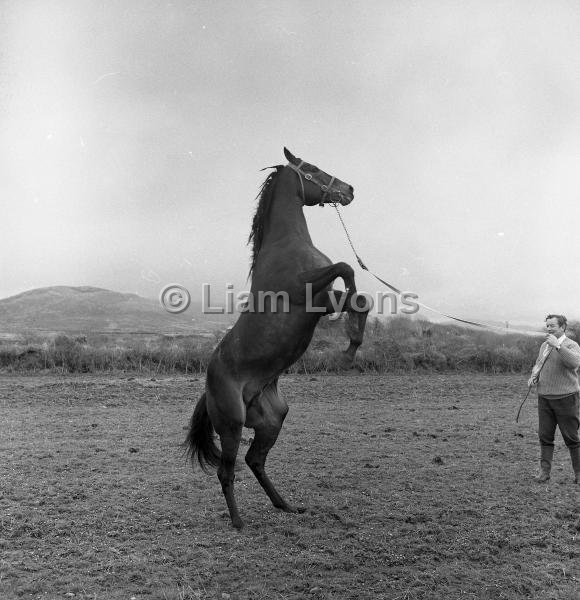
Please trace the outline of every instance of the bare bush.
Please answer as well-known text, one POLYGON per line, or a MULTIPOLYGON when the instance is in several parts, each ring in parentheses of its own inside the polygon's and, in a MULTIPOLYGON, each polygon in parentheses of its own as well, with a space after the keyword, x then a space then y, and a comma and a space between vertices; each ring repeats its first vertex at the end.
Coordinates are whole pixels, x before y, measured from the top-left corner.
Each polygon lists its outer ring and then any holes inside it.
MULTIPOLYGON (((495 373, 524 372, 530 370, 537 355, 539 340, 533 337, 511 333, 501 334, 483 330, 471 329, 452 324, 439 324, 402 317, 394 317, 387 319, 369 319, 363 344, 357 354, 355 366, 359 371, 375 373, 419 371, 471 371, 495 373)), ((145 341, 138 336, 115 339, 102 336, 78 335, 69 336, 62 334, 50 339, 26 338, 19 344, 0 346, 0 369, 14 371, 32 371, 87 372, 116 371, 158 373, 183 373, 200 374, 205 372, 211 353, 221 338, 221 333, 211 338, 199 336, 155 336, 145 341)), ((341 353, 347 346, 343 319, 331 320, 326 318, 321 320, 308 350, 289 371, 295 373, 337 373, 345 369, 341 353)), ((580 322, 571 322, 569 331, 571 338, 580 335, 580 322)))

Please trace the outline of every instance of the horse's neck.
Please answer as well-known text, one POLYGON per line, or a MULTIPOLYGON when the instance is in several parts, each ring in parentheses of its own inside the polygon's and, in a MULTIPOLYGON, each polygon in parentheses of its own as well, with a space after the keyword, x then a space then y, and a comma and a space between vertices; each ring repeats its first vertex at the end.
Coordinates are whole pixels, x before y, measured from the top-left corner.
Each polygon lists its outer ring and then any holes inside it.
POLYGON ((303 210, 301 195, 302 191, 296 174, 286 168, 279 176, 271 201, 266 228, 264 234, 264 244, 281 240, 287 238, 305 243, 312 244, 303 210))

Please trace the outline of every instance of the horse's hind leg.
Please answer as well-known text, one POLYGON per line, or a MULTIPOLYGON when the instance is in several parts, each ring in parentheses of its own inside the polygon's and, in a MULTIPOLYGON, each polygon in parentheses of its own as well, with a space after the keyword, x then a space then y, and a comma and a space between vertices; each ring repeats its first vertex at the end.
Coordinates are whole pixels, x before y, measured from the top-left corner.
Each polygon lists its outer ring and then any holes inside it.
POLYGON ((234 483, 235 475, 234 471, 237 455, 242 433, 242 425, 239 430, 231 431, 226 434, 221 433, 220 437, 222 450, 222 457, 220 466, 218 469, 218 476, 228 508, 233 526, 237 529, 241 529, 244 524, 239 514, 234 493, 234 483))
POLYGON ((281 429, 285 417, 288 411, 288 407, 285 401, 279 397, 277 386, 277 380, 264 389, 259 397, 254 399, 247 408, 246 426, 254 429, 255 435, 252 443, 245 457, 246 462, 275 507, 287 512, 298 512, 290 505, 282 498, 265 472, 265 465, 267 454, 274 445, 281 429))
POLYGON ((243 424, 245 419, 243 402, 240 393, 234 390, 223 389, 227 386, 220 386, 219 396, 215 396, 215 391, 207 394, 208 409, 215 431, 219 435, 221 443, 221 461, 217 473, 228 508, 233 526, 238 529, 242 528, 244 524, 239 514, 234 493, 235 465, 242 434, 243 424), (215 397, 219 397, 219 408, 216 404, 215 397))

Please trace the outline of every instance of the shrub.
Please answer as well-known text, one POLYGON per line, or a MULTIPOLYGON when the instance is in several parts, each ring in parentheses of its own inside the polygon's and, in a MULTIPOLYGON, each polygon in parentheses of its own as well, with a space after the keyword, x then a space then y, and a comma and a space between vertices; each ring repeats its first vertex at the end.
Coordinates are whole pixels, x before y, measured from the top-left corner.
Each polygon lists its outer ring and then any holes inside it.
MULTIPOLYGON (((370 372, 469 370, 495 373, 506 372, 526 372, 530 370, 536 358, 540 342, 538 338, 511 333, 503 334, 449 324, 439 324, 402 317, 393 317, 385 320, 370 318, 367 324, 364 341, 357 354, 355 366, 361 371, 370 372)), ((62 334, 53 339, 27 338, 24 343, 0 347, 0 368, 15 371, 33 371, 45 369, 70 372, 124 371, 154 373, 189 373, 200 374, 206 371, 209 359, 222 334, 209 338, 198 336, 154 336, 145 341, 139 336, 116 338, 103 336, 77 335, 73 337, 62 334)), ((344 319, 333 320, 322 318, 306 353, 288 370, 293 373, 340 372, 343 368, 343 350, 349 345, 344 330, 344 319)), ((580 332, 580 322, 572 322, 569 334, 580 332)))

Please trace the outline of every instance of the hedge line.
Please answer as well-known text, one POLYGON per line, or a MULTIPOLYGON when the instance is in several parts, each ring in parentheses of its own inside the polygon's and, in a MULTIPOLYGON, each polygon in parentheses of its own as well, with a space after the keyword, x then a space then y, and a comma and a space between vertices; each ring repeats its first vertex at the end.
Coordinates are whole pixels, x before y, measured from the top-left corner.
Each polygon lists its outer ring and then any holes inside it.
MULTIPOLYGON (((496 373, 521 373, 530 371, 537 354, 542 338, 515 334, 502 334, 452 325, 442 325, 396 317, 384 322, 374 318, 367 325, 364 342, 359 350, 354 367, 363 372, 379 373, 401 371, 474 371, 496 373)), ((87 342, 87 337, 60 335, 50 340, 32 340, 22 345, 0 346, 0 370, 23 372, 32 371, 85 372, 117 371, 153 373, 181 373, 202 374, 206 369, 211 353, 222 335, 210 339, 188 336, 176 338, 165 336, 143 343, 136 338, 120 344, 111 340, 107 344, 87 342)), ((341 321, 322 319, 306 353, 288 371, 295 373, 324 373, 341 372, 344 368, 342 351, 348 344, 341 321)), ((574 338, 580 330, 580 323, 573 323, 567 334, 574 338)))

